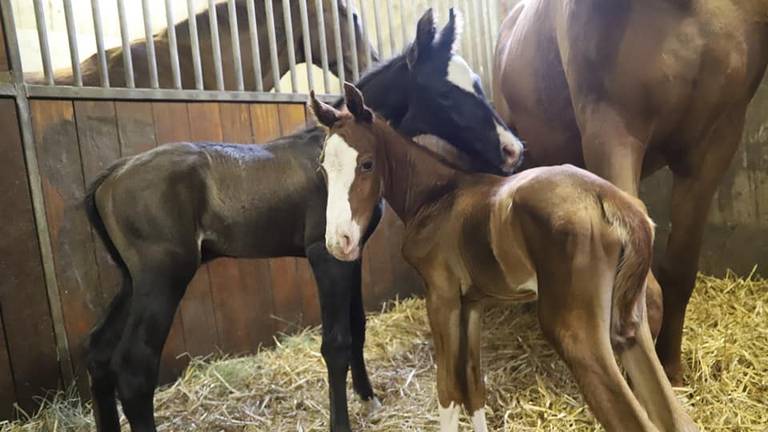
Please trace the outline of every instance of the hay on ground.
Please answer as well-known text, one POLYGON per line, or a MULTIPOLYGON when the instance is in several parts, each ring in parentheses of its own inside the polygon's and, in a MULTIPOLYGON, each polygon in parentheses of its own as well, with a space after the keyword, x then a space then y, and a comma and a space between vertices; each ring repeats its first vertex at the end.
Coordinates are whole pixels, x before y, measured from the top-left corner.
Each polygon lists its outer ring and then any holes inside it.
MULTIPOLYGON (((326 372, 319 351, 320 341, 318 329, 313 329, 282 339, 277 347, 249 357, 212 360, 194 359, 182 378, 156 394, 157 419, 160 431, 327 431, 328 408, 326 372)), ((765 431, 768 417, 768 280, 740 279, 730 275, 724 279, 700 277, 688 314, 684 344, 687 387, 678 392, 696 422, 706 431, 765 431)), ((535 317, 534 307, 517 305, 491 308, 486 315, 483 342, 483 361, 488 391, 487 413, 491 430, 520 431, 591 431, 600 429, 581 397, 567 369, 542 338, 535 317)), ((350 411, 355 431, 400 431, 435 430, 437 423, 433 353, 423 300, 411 299, 390 304, 389 311, 369 317, 367 353, 372 382, 384 405, 374 416, 367 416, 363 405, 351 396, 350 411)), ((42 410, 27 420, 0 426, 1 432, 93 430, 89 409, 63 393, 46 403, 42 410)), ((465 415, 462 421, 464 431, 470 428, 465 415)))

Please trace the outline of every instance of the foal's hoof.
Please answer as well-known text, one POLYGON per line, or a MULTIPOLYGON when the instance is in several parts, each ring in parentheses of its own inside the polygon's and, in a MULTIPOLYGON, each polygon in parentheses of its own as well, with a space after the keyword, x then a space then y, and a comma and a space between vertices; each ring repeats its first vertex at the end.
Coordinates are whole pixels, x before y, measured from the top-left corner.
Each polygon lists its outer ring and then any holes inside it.
POLYGON ((374 395, 371 399, 362 401, 365 407, 368 416, 372 416, 381 409, 382 405, 381 401, 374 395))

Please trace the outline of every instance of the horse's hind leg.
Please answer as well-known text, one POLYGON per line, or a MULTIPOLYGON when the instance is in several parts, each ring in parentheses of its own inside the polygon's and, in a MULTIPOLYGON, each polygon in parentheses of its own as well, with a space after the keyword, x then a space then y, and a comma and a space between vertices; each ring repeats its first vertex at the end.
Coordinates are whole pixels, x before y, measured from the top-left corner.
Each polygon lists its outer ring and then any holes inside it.
POLYGON ((110 369, 110 363, 114 351, 122 335, 127 317, 128 307, 130 300, 130 280, 126 277, 123 287, 113 299, 104 318, 91 333, 88 345, 88 369, 97 430, 103 432, 120 430, 119 419, 116 403, 116 386, 114 373, 110 369))
POLYGON ((670 383, 655 352, 652 338, 646 322, 647 318, 645 314, 637 332, 635 344, 624 350, 619 356, 633 383, 633 389, 653 422, 662 431, 698 431, 697 427, 685 412, 675 396, 670 383))
POLYGON ((172 261, 165 257, 140 271, 134 271, 133 293, 130 304, 129 314, 124 333, 112 358, 111 367, 116 376, 118 394, 122 403, 123 409, 133 432, 155 431, 153 397, 158 378, 158 371, 162 349, 170 330, 177 307, 197 267, 197 262, 189 259, 172 261))
POLYGON ((617 253, 609 259, 604 252, 591 244, 587 248, 575 241, 566 248, 570 253, 559 250, 548 251, 546 259, 537 259, 537 275, 539 279, 539 291, 538 314, 543 333, 571 370, 587 403, 600 423, 609 431, 638 431, 649 432, 657 430, 650 420, 623 377, 614 357, 610 339, 610 328, 612 293, 617 253), (606 264, 612 261, 614 266, 606 264))

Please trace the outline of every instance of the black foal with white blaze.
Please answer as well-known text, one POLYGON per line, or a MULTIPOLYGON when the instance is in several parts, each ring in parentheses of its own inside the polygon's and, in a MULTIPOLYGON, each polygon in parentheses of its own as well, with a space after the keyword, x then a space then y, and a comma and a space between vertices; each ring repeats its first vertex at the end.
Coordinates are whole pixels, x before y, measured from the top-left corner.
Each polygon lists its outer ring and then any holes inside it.
MULTIPOLYGON (((125 275, 124 287, 114 299, 105 318, 90 334, 88 368, 98 431, 119 431, 116 392, 133 431, 155 431, 153 395, 157 382, 160 355, 178 305, 199 264, 216 257, 308 257, 318 286, 323 328, 322 354, 329 373, 330 427, 332 431, 350 431, 346 394, 346 375, 351 368, 354 391, 365 401, 376 402, 365 368, 363 356, 365 320, 361 295, 361 261, 343 262, 336 259, 325 248, 326 188, 318 163, 325 135, 321 128, 311 128, 260 146, 213 143, 171 143, 132 157, 121 159, 94 182, 86 199, 91 221, 125 275)), ((449 22, 437 35, 431 9, 419 21, 416 39, 406 51, 364 76, 358 84, 370 105, 395 126, 408 135, 436 135, 467 155, 477 170, 506 174, 518 164, 523 147, 502 124, 480 91, 473 74, 453 50, 458 34, 458 17, 451 11, 449 22), (443 111, 457 115, 440 116, 443 111)), ((382 213, 376 208, 364 232, 372 233, 382 213)))

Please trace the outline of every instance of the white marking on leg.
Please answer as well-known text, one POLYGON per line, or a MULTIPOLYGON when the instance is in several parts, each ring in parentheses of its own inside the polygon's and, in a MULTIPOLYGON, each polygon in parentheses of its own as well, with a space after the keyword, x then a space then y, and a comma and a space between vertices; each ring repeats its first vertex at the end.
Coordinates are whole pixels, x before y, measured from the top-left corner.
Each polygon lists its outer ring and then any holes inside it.
POLYGON ((366 408, 367 415, 370 416, 374 415, 382 406, 382 404, 378 398, 375 396, 368 400, 364 400, 362 401, 366 408))
POLYGON ((333 134, 326 141, 322 166, 326 173, 328 186, 328 192, 326 216, 326 242, 329 247, 341 244, 341 235, 348 235, 356 245, 360 241, 361 231, 359 225, 353 219, 349 197, 349 192, 355 177, 358 152, 353 148, 340 136, 333 134))
POLYGON ((459 412, 459 406, 452 401, 447 408, 443 408, 438 402, 438 407, 440 422, 440 432, 458 432, 459 412))
POLYGON ((484 408, 480 408, 473 413, 472 418, 472 423, 474 432, 486 432, 488 431, 485 414, 484 408))
POLYGON ((476 76, 464 59, 457 55, 453 55, 448 64, 447 77, 448 81, 470 93, 475 94, 474 84, 476 76))

